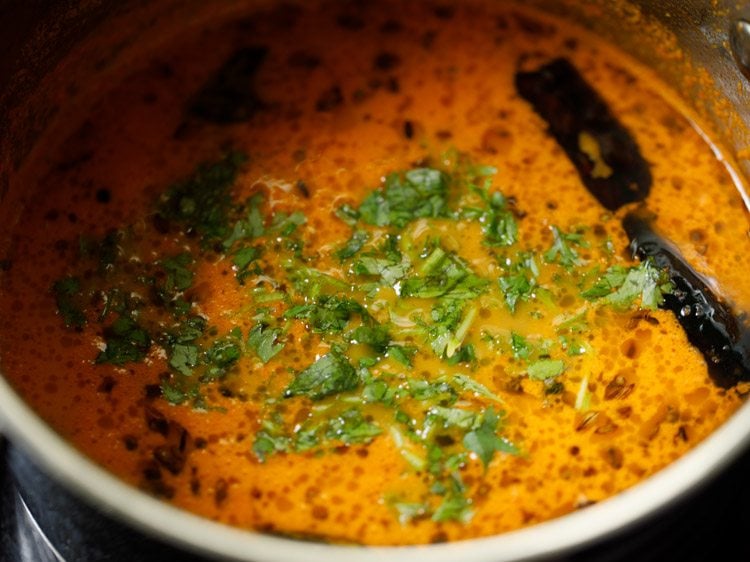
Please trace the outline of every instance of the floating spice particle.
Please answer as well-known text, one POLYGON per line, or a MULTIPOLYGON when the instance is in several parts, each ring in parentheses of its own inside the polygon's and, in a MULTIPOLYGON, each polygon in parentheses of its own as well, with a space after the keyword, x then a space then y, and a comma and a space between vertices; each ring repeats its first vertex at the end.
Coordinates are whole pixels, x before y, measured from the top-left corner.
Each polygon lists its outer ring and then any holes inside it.
POLYGON ((145 409, 145 417, 147 425, 150 431, 166 436, 167 436, 169 429, 169 422, 163 413, 153 407, 147 406, 145 409))
POLYGON ((412 139, 414 135, 414 126, 412 121, 408 120, 406 120, 403 126, 403 130, 405 138, 410 139, 412 139))
POLYGON ((109 376, 105 376, 97 389, 97 391, 101 393, 108 394, 113 390, 117 383, 117 382, 113 377, 109 376))
POLYGON ((227 480, 220 478, 215 482, 214 502, 217 507, 221 507, 226 500, 229 492, 227 480))
POLYGON ((622 468, 624 460, 624 456, 622 452, 619 448, 615 447, 610 447, 605 450, 605 459, 608 463, 613 469, 618 470, 622 468))
POLYGON ((688 434, 686 426, 680 425, 678 429, 673 440, 676 444, 679 440, 686 443, 688 442, 688 434))
POLYGON ((610 381, 609 381, 605 388, 604 397, 606 400, 623 399, 629 395, 633 391, 635 384, 629 384, 626 378, 621 375, 617 375, 610 381))
POLYGON ((153 481, 160 480, 162 476, 161 470, 158 464, 153 461, 149 461, 143 466, 142 471, 143 477, 148 481, 153 481))
POLYGON ((110 190, 105 188, 101 188, 96 191, 95 197, 96 201, 103 204, 107 204, 111 201, 112 197, 110 190))
POLYGON ((576 424, 576 431, 582 431, 587 428, 593 425, 594 422, 599 415, 599 412, 591 411, 579 416, 579 420, 576 424))
POLYGON ((329 513, 328 509, 324 506, 320 505, 314 505, 311 512, 314 519, 323 521, 328 519, 329 513))
POLYGON ((138 447, 139 441, 138 443, 138 438, 132 435, 127 435, 123 437, 123 443, 127 451, 135 451, 138 447))
POLYGON ((153 454, 154 459, 163 467, 173 474, 176 475, 182 471, 185 465, 186 458, 182 451, 178 448, 173 446, 159 446, 154 449, 153 454))
POLYGON ((317 100, 315 106, 317 111, 322 112, 328 112, 342 105, 344 101, 343 95, 340 86, 333 86, 322 93, 317 100))
POLYGON ((150 384, 144 386, 144 395, 147 400, 153 400, 161 397, 162 393, 161 386, 157 384, 150 384))
POLYGON ((391 52, 381 52, 374 58, 373 65, 374 69, 382 71, 388 71, 392 70, 400 65, 401 61, 400 57, 396 54, 391 52))
POLYGON ((310 195, 310 190, 306 182, 302 180, 298 180, 296 181, 295 186, 300 193, 301 193, 304 198, 310 198, 311 194, 310 195))

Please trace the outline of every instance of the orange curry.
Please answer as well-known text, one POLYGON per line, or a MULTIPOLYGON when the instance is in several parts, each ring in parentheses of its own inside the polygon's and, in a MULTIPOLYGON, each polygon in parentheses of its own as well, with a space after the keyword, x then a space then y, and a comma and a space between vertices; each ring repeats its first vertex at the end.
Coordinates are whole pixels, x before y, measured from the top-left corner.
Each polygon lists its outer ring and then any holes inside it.
MULTIPOLYGON (((684 454, 740 407, 747 384, 718 387, 672 312, 661 306, 675 285, 653 261, 633 258, 621 220, 630 209, 645 204, 655 225, 737 310, 750 310, 750 248, 746 210, 725 163, 658 80, 617 51, 569 24, 515 6, 470 2, 458 4, 301 4, 208 25, 199 33, 177 39, 108 86, 83 119, 72 119, 59 147, 25 171, 30 196, 15 225, 0 277, 0 344, 2 373, 45 420, 84 453, 132 485, 207 518, 249 529, 342 542, 393 544, 440 542, 501 533, 568 513, 627 489, 684 454), (533 107, 517 93, 513 77, 563 56, 576 68, 634 140, 653 178, 646 200, 608 211, 588 192, 575 168, 533 107)), ((599 178, 612 171, 595 141, 578 139, 599 178)))

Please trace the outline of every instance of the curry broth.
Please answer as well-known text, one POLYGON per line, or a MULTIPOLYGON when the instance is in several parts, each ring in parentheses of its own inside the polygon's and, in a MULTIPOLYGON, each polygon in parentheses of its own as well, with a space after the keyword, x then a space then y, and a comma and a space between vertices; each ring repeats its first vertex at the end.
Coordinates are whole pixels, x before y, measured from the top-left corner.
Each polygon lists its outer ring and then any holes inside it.
MULTIPOLYGON (((635 267, 620 223, 624 210, 609 214, 583 187, 575 170, 533 109, 514 91, 513 74, 562 55, 571 61, 630 131, 651 167, 654 182, 647 203, 659 226, 700 272, 717 280, 725 296, 741 310, 750 307, 746 277, 750 252, 744 204, 719 153, 704 139, 659 82, 620 53, 569 24, 514 6, 474 3, 448 8, 410 1, 388 9, 367 5, 287 8, 211 26, 157 54, 105 93, 83 122, 73 122, 57 153, 33 171, 32 198, 18 222, 0 291, 2 366, 4 374, 39 414, 85 454, 130 483, 204 517, 250 529, 364 544, 428 543, 496 534, 556 517, 614 495, 664 467, 702 440, 743 402, 739 387, 725 390, 710 382, 705 362, 669 311, 633 306, 623 311, 582 300, 578 289, 595 266, 635 267), (292 306, 269 297, 260 304, 261 276, 283 281, 267 293, 283 293, 293 273, 277 263, 297 252, 286 240, 302 239, 306 266, 339 280, 352 278, 352 260, 336 254, 358 228, 369 233, 364 253, 385 242, 388 229, 352 227, 334 213, 344 204, 357 209, 390 173, 422 167, 439 169, 459 185, 466 162, 494 166, 491 191, 499 190, 518 229, 516 244, 537 255, 539 295, 510 307, 496 279, 508 274, 501 249, 488 247, 481 222, 445 217, 419 218, 398 229, 400 249, 422 271, 438 248, 477 278, 492 281, 460 315, 469 327, 456 350, 432 354, 415 318, 428 322, 437 299, 401 295, 397 282, 330 290, 368 307, 347 317, 346 334, 368 315, 391 331, 392 341, 370 366, 371 348, 350 337, 342 354, 391 388, 467 377, 482 386, 446 390, 452 409, 482 413, 462 435, 477 437, 490 409, 500 417, 494 449, 460 446, 448 421, 439 443, 444 456, 456 454, 456 465, 431 476, 417 444, 394 421, 394 407, 362 396, 372 382, 321 398, 289 394, 295 379, 312 364, 334 354, 340 339, 315 330, 311 317, 297 316, 263 328, 280 330, 267 344, 285 347, 264 362, 247 341, 260 310, 277 320, 292 306), (52 286, 73 274, 86 289, 101 275, 82 255, 93 251, 116 228, 119 265, 108 281, 138 293, 132 270, 187 251, 194 256, 186 297, 208 326, 202 339, 240 329, 243 355, 215 380, 200 386, 201 400, 167 400, 164 380, 180 380, 173 357, 155 337, 143 359, 115 364, 96 360, 107 350, 103 303, 87 302, 86 322, 77 330, 65 327, 52 286), (251 273, 239 284, 237 254, 154 218, 154 208, 172 185, 192 175, 200 163, 221 162, 231 150, 243 152, 230 193, 234 202, 262 193, 261 273, 251 273), (185 114, 196 94, 238 47, 263 45, 269 49, 253 80, 260 103, 246 122, 219 126, 185 114), (272 451, 259 446, 259 435, 275 423, 297 433, 310 419, 366 402, 363 427, 373 434, 348 442, 327 437, 308 449, 272 451), (575 266, 568 269, 544 253, 556 242, 552 226, 582 235, 575 266), (289 235, 273 230, 273 217, 298 212, 306 217, 289 235), (529 343, 531 357, 557 374, 536 377, 519 341, 529 343), (456 512, 441 511, 453 485, 462 487, 456 512), (448 364, 470 342, 474 357, 448 364), (393 346, 418 350, 400 362, 393 346), (584 311, 585 331, 569 327, 584 311)), ((424 412, 412 393, 397 408, 422 421, 424 412)), ((166 312, 144 306, 140 323, 166 322, 166 312)), ((290 447, 288 438, 274 435, 275 447, 290 447)), ((455 196, 479 204, 474 194, 455 196)))

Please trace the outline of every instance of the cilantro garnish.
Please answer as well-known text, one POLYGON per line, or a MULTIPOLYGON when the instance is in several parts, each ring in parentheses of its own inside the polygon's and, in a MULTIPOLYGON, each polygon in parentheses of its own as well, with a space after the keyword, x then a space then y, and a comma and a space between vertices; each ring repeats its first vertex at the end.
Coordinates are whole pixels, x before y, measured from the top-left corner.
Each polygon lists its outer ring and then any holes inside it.
POLYGON ((449 179, 445 173, 432 168, 416 168, 401 174, 397 173, 391 174, 386 178, 384 187, 373 192, 363 201, 359 209, 360 219, 368 224, 380 226, 393 226, 401 229, 408 223, 416 219, 426 217, 438 217, 447 215, 447 195, 449 179))
POLYGON ((533 255, 527 252, 519 252, 516 260, 507 266, 507 274, 499 278, 498 282, 509 310, 514 314, 519 301, 528 301, 533 297, 537 288, 537 278, 539 275, 539 268, 533 255))
POLYGON ((553 234, 553 245, 544 255, 545 260, 549 263, 558 263, 568 269, 584 264, 574 247, 587 248, 589 245, 582 233, 578 232, 565 233, 556 226, 552 225, 550 228, 553 234))
POLYGON ((363 256, 354 263, 353 270, 357 275, 367 275, 380 277, 383 283, 388 286, 393 286, 406 275, 410 268, 409 263, 400 260, 394 261, 387 258, 378 258, 370 256, 363 256))
MULTIPOLYGON (((473 191, 479 195, 483 204, 483 208, 467 207, 461 210, 460 216, 480 223, 486 244, 492 246, 511 246, 516 243, 518 235, 518 227, 512 212, 508 209, 506 200, 502 193, 498 191, 489 192, 488 186, 479 187, 473 185, 473 191)), ((491 173, 497 172, 493 168, 491 173)))
POLYGON ((319 359, 302 372, 298 373, 293 381, 285 390, 283 397, 306 396, 314 400, 319 400, 327 396, 354 389, 359 385, 359 379, 355 370, 344 355, 334 350, 319 359))
POLYGON ((86 324, 86 318, 82 307, 79 302, 81 289, 80 281, 75 277, 66 277, 55 282, 52 289, 54 294, 59 314, 63 319, 65 326, 80 329, 86 324))
POLYGON ((312 303, 298 305, 291 308, 285 313, 285 318, 304 319, 316 333, 337 333, 344 330, 355 313, 366 319, 370 317, 364 307, 357 301, 341 297, 324 295, 312 303))
POLYGON ((250 330, 247 342, 248 346, 254 350, 263 363, 267 363, 283 349, 284 343, 277 343, 282 332, 279 328, 272 328, 259 323, 250 330))
POLYGON ((444 297, 463 300, 475 297, 482 293, 488 285, 488 281, 475 275, 463 261, 455 254, 447 253, 438 247, 428 256, 421 266, 420 271, 423 275, 404 279, 401 284, 401 297, 429 298, 444 297))
POLYGON ((151 346, 151 336, 140 326, 136 320, 128 316, 119 316, 111 325, 104 330, 105 347, 96 358, 96 363, 109 363, 117 365, 121 365, 131 362, 138 362, 144 359, 151 346))
POLYGON ((494 456, 495 452, 500 452, 515 455, 521 454, 514 444, 507 439, 497 435, 498 425, 500 421, 500 417, 491 406, 484 413, 476 428, 471 431, 464 436, 463 441, 464 446, 478 456, 486 468, 494 456))
POLYGON ((187 229, 198 233, 206 244, 226 238, 229 234, 228 217, 233 204, 229 191, 235 181, 240 169, 248 158, 240 152, 230 152, 221 159, 215 162, 201 164, 190 176, 174 184, 161 198, 158 211, 164 218, 183 224, 187 229))
MULTIPOLYGON (((552 225, 552 246, 545 251, 533 245, 514 215, 515 202, 491 187, 494 168, 470 165, 461 157, 439 160, 447 169, 421 168, 392 173, 357 206, 344 204, 334 213, 352 229, 349 239, 316 247, 314 235, 300 228, 307 220, 300 211, 278 211, 258 193, 236 202, 230 192, 245 158, 234 152, 219 161, 199 166, 193 175, 173 185, 159 201, 154 227, 172 232, 185 252, 157 259, 140 250, 143 242, 127 229, 110 232, 103 240, 82 242, 81 261, 85 265, 52 287, 60 315, 67 326, 80 329, 97 321, 106 343, 96 361, 117 365, 144 360, 153 347, 152 361, 162 361, 161 396, 171 403, 209 409, 213 400, 233 400, 232 377, 243 361, 273 363, 274 376, 281 376, 289 358, 307 355, 307 367, 293 372, 285 389, 275 394, 278 382, 258 385, 262 409, 252 451, 263 462, 275 454, 323 454, 353 444, 366 445, 376 439, 391 438, 408 471, 418 471, 425 487, 385 497, 403 522, 414 518, 466 522, 473 514, 477 476, 463 482, 464 468, 473 463, 489 471, 503 459, 497 453, 517 455, 520 450, 503 435, 504 387, 481 384, 472 374, 501 355, 515 392, 523 375, 542 384, 524 384, 527 393, 537 388, 540 398, 570 388, 583 352, 594 353, 585 337, 589 300, 619 309, 656 307, 671 288, 668 278, 649 261, 633 267, 611 265, 616 258, 589 242, 585 228, 567 233, 552 225), (234 323, 227 333, 209 324, 212 307, 204 305, 205 283, 197 277, 210 266, 227 275, 230 265, 242 287, 232 287, 241 303, 216 324, 234 323), (603 269, 586 268, 579 251, 590 246, 591 260, 603 269), (284 399, 313 400, 298 412, 284 399), (221 381, 222 398, 204 390, 221 381), (463 245, 463 232, 477 238, 481 228, 481 240, 463 245), (549 312, 552 326, 540 326, 549 312)), ((593 399, 584 376, 574 406, 585 411, 593 399)), ((480 371, 480 381, 493 380, 480 371)))
POLYGON ((196 345, 188 344, 178 344, 173 347, 169 361, 169 365, 183 375, 188 376, 192 375, 194 369, 198 363, 199 355, 199 349, 196 345))
POLYGON ((625 268, 621 266, 612 266, 599 278, 591 288, 581 293, 584 298, 591 300, 603 299, 602 301, 622 311, 631 308, 640 298, 640 308, 654 310, 664 301, 664 295, 673 291, 673 286, 666 271, 657 268, 650 258, 636 266, 625 268))
POLYGON ((172 300, 177 294, 186 290, 192 285, 194 274, 188 267, 194 262, 193 258, 187 253, 183 253, 172 257, 161 260, 160 264, 166 273, 166 277, 163 285, 162 294, 165 300, 172 300))
POLYGON ((366 231, 358 230, 352 236, 345 245, 335 252, 335 255, 341 260, 349 259, 360 251, 368 240, 369 235, 366 231))
POLYGON ((565 368, 564 362, 562 360, 550 359, 541 359, 528 366, 527 371, 530 378, 538 380, 544 380, 556 377, 562 374, 565 368))

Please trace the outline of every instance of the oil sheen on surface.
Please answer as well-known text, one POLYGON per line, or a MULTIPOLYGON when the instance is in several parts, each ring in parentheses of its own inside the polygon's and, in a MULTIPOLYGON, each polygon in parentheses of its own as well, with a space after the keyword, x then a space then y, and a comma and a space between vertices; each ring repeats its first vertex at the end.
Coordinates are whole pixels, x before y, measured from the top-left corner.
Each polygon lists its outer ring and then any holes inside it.
POLYGON ((563 56, 573 63, 634 137, 654 176, 647 205, 658 225, 699 272, 716 279, 724 296, 740 310, 750 309, 750 246, 744 205, 725 165, 649 74, 581 30, 516 7, 468 3, 457 8, 410 2, 279 9, 228 23, 217 23, 155 55, 104 92, 84 120, 69 123, 70 136, 31 174, 28 203, 20 215, 2 271, 0 344, 3 373, 42 417, 88 456, 128 482, 186 509, 231 525, 296 536, 370 544, 429 543, 495 534, 544 521, 608 498, 651 475, 701 441, 743 402, 742 385, 726 390, 711 384, 703 357, 690 345, 672 313, 634 302, 619 308, 580 297, 608 267, 635 268, 620 221, 626 208, 610 214, 584 189, 574 168, 532 108, 514 91, 514 74, 563 56), (450 213, 374 225, 338 209, 358 210, 390 173, 429 169, 448 184, 450 213), (232 203, 246 205, 222 238, 164 216, 175 191, 206 162, 205 175, 225 173, 232 203), (241 47, 247 56, 265 49, 253 77, 254 97, 227 123, 216 123, 196 94, 241 47), (151 332, 134 356, 113 360, 112 294, 96 293, 103 278, 151 332), (408 280, 425 280, 435 269, 457 273, 469 296, 406 295, 408 280), (311 390, 293 382, 320 360, 349 378, 344 387, 311 390), (535 260, 534 289, 510 304, 508 295, 519 247, 535 260), (483 228, 491 214, 518 227, 511 240, 493 240, 483 228), (163 336, 191 314, 205 324, 195 340, 163 336), (446 305, 459 315, 444 341, 433 331, 446 305), (85 322, 64 322, 65 295, 85 312, 85 322), (178 299, 188 312, 166 312, 178 299), (480 194, 503 193, 494 205, 480 194), (375 325, 389 334, 372 342, 375 325))

